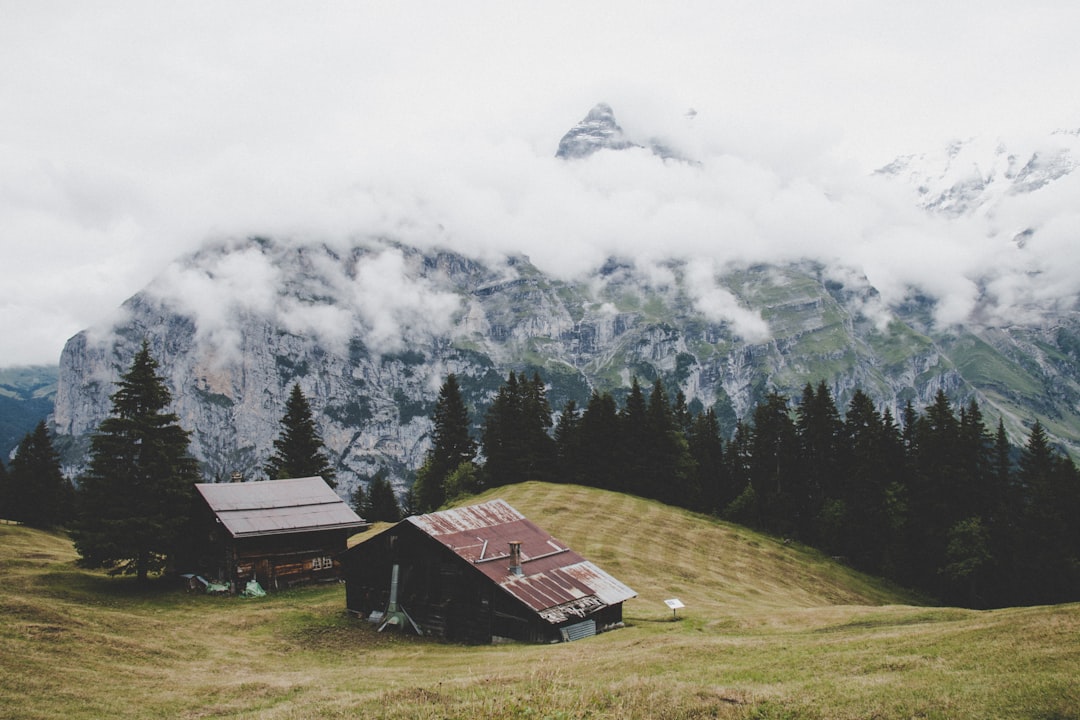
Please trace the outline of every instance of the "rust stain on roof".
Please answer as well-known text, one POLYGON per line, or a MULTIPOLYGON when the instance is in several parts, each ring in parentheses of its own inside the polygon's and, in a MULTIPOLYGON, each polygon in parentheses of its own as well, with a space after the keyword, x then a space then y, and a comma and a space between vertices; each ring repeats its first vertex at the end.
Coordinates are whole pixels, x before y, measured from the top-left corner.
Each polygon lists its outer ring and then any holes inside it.
POLYGON ((576 617, 582 617, 604 606, 615 604, 637 596, 634 591, 587 560, 534 524, 503 500, 494 500, 486 503, 412 517, 408 521, 470 563, 505 590, 550 622, 557 623, 576 617), (512 541, 521 543, 521 575, 511 572, 509 545, 512 541))

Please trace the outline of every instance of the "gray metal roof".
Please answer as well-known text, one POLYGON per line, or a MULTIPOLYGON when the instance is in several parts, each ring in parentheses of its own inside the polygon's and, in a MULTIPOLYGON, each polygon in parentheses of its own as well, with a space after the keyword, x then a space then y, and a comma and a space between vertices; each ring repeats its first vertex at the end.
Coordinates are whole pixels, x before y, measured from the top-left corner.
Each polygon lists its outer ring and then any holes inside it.
POLYGON ((241 483, 196 484, 195 488, 228 531, 234 537, 243 537, 322 530, 359 528, 367 524, 318 476, 314 477, 241 483))

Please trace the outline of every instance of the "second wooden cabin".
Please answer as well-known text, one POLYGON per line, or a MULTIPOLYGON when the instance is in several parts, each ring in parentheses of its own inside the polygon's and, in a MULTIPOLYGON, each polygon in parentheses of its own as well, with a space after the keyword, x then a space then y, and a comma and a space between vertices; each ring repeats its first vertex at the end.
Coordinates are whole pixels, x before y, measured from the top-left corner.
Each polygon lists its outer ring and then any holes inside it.
POLYGON ((361 541, 344 554, 347 609, 355 614, 429 635, 471 643, 488 643, 501 638, 532 642, 553 642, 576 639, 622 625, 622 603, 637 594, 531 522, 503 500, 495 501, 407 518, 387 530, 361 541))

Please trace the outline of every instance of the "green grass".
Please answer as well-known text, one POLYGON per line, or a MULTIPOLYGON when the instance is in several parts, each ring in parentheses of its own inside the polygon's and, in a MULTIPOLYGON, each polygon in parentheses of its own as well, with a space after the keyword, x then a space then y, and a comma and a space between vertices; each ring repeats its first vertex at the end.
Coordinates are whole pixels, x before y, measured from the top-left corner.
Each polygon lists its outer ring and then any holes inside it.
POLYGON ((577 487, 528 483, 487 493, 506 501, 640 593, 625 606, 626 628, 574 643, 546 647, 520 644, 468 647, 383 632, 345 614, 342 585, 298 589, 258 600, 191 595, 160 582, 141 590, 134 582, 76 569, 71 544, 64 536, 0 524, 0 717, 23 718, 309 718, 914 718, 1080 718, 1080 604, 983 612, 919 606, 916 598, 832 562, 815 552, 703 517, 628 496, 577 487), (676 622, 662 600, 677 596, 688 605, 676 622))

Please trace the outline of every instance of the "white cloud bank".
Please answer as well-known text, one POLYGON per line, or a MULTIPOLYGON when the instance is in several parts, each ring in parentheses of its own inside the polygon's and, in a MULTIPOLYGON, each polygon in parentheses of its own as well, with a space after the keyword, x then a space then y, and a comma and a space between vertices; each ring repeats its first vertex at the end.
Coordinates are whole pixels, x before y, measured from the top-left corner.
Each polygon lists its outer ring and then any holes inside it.
MULTIPOLYGON (((1008 322, 1076 302, 1080 176, 1001 203, 995 214, 948 221, 915 210, 911 193, 868 176, 898 154, 931 150, 957 134, 1020 137, 1080 126, 1080 102, 1067 69, 1080 65, 1072 29, 1080 25, 1080 7, 1073 3, 983 3, 976 14, 961 3, 918 2, 895 6, 828 0, 808 6, 690 2, 663 8, 553 1, 534 8, 468 1, 443 8, 420 2, 293 4, 27 4, 6 13, 0 34, 0 263, 0 365, 55 362, 65 338, 107 316, 159 272, 205 317, 200 333, 227 332, 221 317, 229 308, 266 306, 275 270, 244 254, 222 269, 218 286, 167 268, 172 259, 212 238, 259 235, 342 240, 367 234, 483 255, 525 251, 540 268, 566 277, 594 267, 610 256, 700 258, 701 265, 813 257, 862 272, 891 301, 915 289, 939 299, 939 321, 956 322, 975 312, 989 322, 1008 322), (662 137, 702 162, 700 167, 661 161, 641 150, 597 155, 584 162, 562 163, 552 158, 559 137, 597 101, 608 101, 628 134, 662 137), (1011 239, 1030 226, 1035 231, 1023 248, 1011 239)), ((393 327, 442 312, 444 298, 420 292, 391 296, 359 290, 353 299, 367 331, 393 345, 393 327)), ((698 305, 755 335, 754 321, 701 276, 698 305)), ((297 327, 341 328, 340 308, 295 307, 285 315, 297 327)), ((370 287, 397 272, 389 255, 370 287)))

